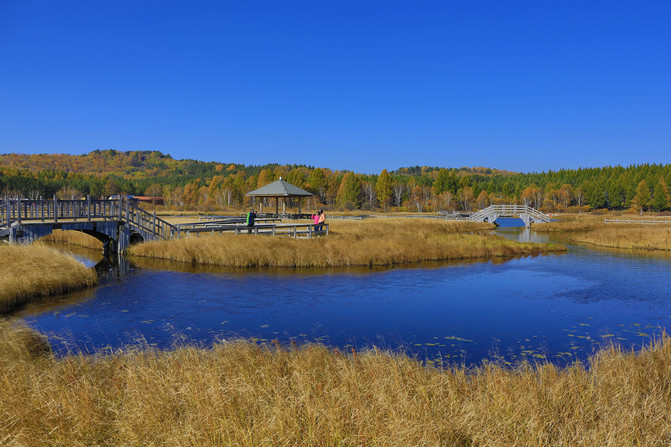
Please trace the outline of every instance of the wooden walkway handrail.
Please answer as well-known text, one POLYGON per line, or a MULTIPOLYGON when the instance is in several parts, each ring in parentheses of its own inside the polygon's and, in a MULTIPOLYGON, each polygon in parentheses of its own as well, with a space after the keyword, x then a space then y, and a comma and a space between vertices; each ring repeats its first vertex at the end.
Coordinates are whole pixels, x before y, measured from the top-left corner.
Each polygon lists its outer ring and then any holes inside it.
POLYGON ((86 221, 116 221, 142 234, 143 238, 158 239, 166 239, 194 233, 209 232, 242 234, 247 232, 255 234, 287 234, 294 237, 311 237, 315 235, 328 234, 328 224, 324 224, 323 231, 315 232, 313 223, 287 224, 265 222, 282 221, 277 218, 261 218, 257 220, 258 224, 251 227, 240 225, 243 221, 240 217, 217 222, 201 222, 178 225, 173 225, 151 213, 144 210, 127 198, 109 199, 102 199, 58 200, 55 196, 52 200, 31 200, 25 199, 0 201, 0 229, 9 229, 13 224, 30 223, 50 223, 86 221))
POLYGON ((323 224, 323 231, 316 232, 312 223, 303 223, 299 224, 260 224, 252 226, 242 225, 224 225, 217 227, 204 228, 206 227, 179 229, 179 236, 203 233, 218 234, 228 233, 237 234, 272 235, 288 235, 294 237, 306 237, 310 238, 316 236, 329 234, 329 224, 323 224))
POLYGON ((654 225, 658 225, 671 224, 671 220, 655 219, 640 220, 638 219, 604 219, 605 224, 631 224, 654 225))

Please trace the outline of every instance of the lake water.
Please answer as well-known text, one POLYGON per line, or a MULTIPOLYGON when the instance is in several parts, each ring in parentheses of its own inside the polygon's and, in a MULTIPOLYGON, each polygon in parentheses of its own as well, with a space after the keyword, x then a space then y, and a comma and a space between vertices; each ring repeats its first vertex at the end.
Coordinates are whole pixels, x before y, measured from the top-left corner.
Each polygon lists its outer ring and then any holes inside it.
MULTIPOLYGON (((196 343, 208 346, 218 338, 245 337, 263 342, 278 339, 281 343, 317 341, 343 349, 363 349, 372 345, 405 352, 430 362, 477 364, 485 358, 510 361, 547 359, 559 364, 585 358, 603 343, 616 342, 628 348, 641 348, 671 324, 671 258, 569 245, 569 253, 513 259, 504 262, 438 263, 390 269, 280 270, 194 270, 180 265, 177 272, 164 265, 133 267, 124 275, 110 274, 99 287, 28 307, 20 314, 31 326, 48 335, 58 351, 76 350, 95 351, 114 350, 139 341, 165 349, 177 343, 196 343)), ((497 232, 512 239, 546 241, 551 237, 519 228, 501 228, 497 232)))

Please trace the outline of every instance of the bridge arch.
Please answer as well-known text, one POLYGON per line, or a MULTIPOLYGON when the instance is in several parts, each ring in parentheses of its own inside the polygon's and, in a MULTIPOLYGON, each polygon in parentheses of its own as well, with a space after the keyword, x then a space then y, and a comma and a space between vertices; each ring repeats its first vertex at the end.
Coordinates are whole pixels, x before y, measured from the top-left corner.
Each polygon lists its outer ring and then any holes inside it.
POLYGON ((470 221, 495 223, 498 218, 503 217, 515 217, 520 218, 523 222, 525 227, 530 227, 531 223, 546 223, 551 221, 549 216, 533 208, 526 205, 492 205, 475 213, 470 217, 470 221))

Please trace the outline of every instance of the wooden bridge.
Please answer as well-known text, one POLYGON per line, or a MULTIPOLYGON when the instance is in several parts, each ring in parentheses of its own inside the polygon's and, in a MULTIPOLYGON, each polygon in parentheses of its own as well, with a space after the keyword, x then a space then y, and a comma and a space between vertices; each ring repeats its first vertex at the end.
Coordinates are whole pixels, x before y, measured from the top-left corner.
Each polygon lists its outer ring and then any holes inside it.
POLYGON ((487 222, 494 223, 500 217, 517 217, 522 220, 527 228, 530 227, 531 223, 546 223, 551 221, 550 216, 539 211, 527 205, 492 205, 473 214, 469 219, 476 222, 487 222))
MULTIPOLYGON (((10 244, 31 242, 52 233, 56 229, 81 231, 102 241, 105 254, 122 253, 130 244, 150 240, 175 238, 203 232, 245 234, 287 234, 294 237, 310 237, 318 235, 314 230, 314 224, 263 224, 248 227, 239 219, 232 221, 174 225, 138 207, 132 199, 125 198, 96 200, 89 197, 79 200, 46 200, 10 199, 0 200, 0 239, 6 239, 10 244)), ((323 231, 319 234, 328 234, 328 224, 323 231)))

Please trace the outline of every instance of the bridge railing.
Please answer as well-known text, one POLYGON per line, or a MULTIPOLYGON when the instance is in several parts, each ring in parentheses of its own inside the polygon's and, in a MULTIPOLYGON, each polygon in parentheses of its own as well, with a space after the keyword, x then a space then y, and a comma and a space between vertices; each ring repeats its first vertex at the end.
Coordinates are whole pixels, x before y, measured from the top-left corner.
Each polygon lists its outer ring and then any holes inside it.
POLYGON ((86 199, 74 200, 60 200, 55 198, 51 200, 7 199, 0 201, 0 228, 9 227, 14 223, 31 222, 49 222, 90 220, 119 220, 160 238, 170 238, 176 235, 176 227, 137 206, 126 198, 112 199, 92 199, 88 196, 86 199))
POLYGON ((549 222, 550 220, 549 216, 527 205, 520 205, 515 204, 511 205, 492 205, 477 212, 470 217, 470 220, 475 221, 481 220, 491 215, 519 215, 526 214, 530 216, 535 220, 543 222, 549 222))
POLYGON ((177 237, 179 232, 177 227, 157 217, 155 213, 150 213, 135 205, 126 200, 126 204, 125 215, 123 219, 128 224, 151 234, 155 237, 165 239, 177 237))
POLYGON ((121 217, 122 206, 120 200, 100 200, 96 199, 60 200, 55 198, 51 200, 7 199, 0 201, 0 227, 9 227, 15 222, 31 221, 30 222, 40 221, 44 222, 48 221, 71 220, 113 219, 121 217))

